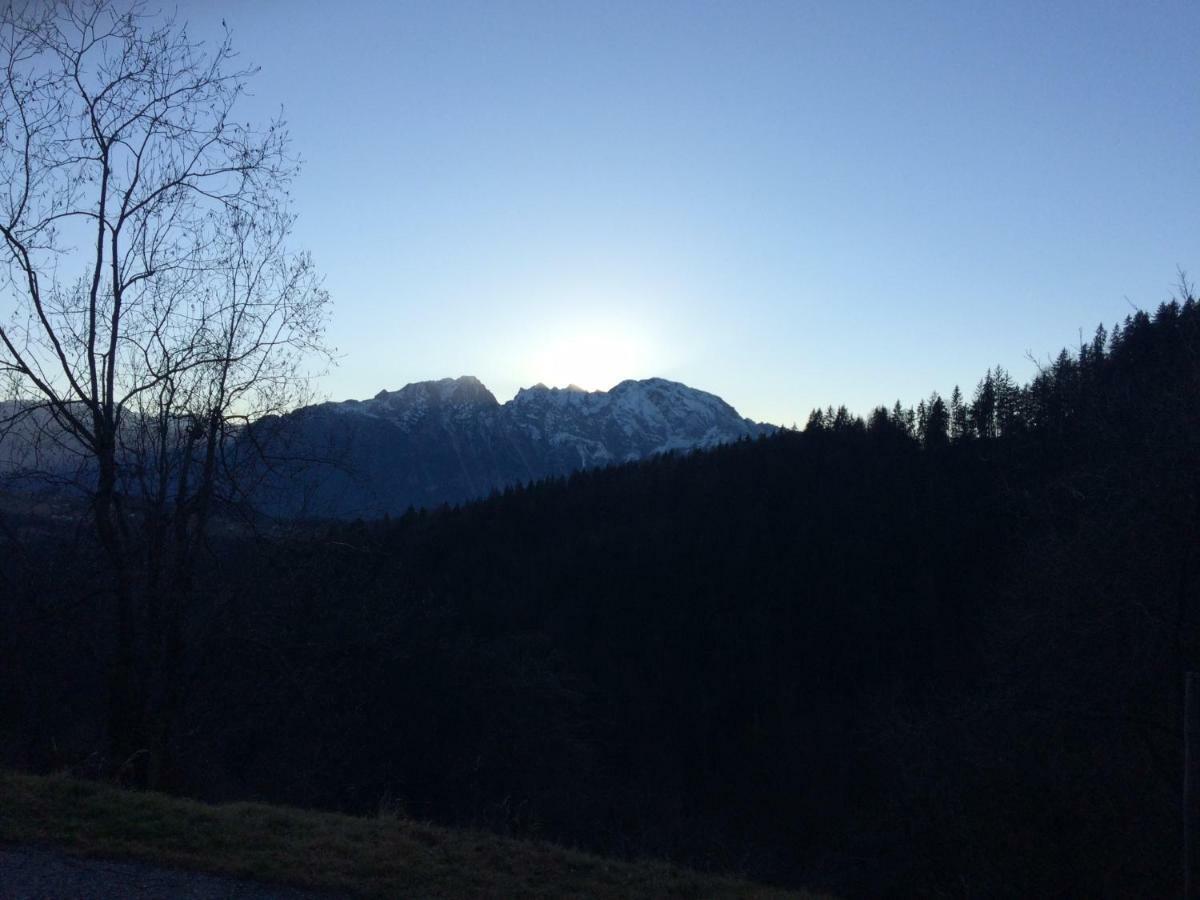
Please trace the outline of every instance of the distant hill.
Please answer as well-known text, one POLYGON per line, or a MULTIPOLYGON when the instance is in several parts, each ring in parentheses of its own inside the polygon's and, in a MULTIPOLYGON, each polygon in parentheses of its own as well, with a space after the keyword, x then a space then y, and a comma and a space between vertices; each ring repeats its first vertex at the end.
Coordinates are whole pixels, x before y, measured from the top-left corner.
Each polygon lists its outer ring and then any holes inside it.
POLYGON ((577 387, 551 388, 541 384, 520 390, 514 399, 502 404, 478 379, 470 376, 409 384, 396 391, 382 391, 370 400, 322 403, 258 424, 257 430, 279 458, 262 497, 267 508, 278 515, 350 518, 400 514, 410 507, 429 507, 481 498, 493 490, 602 465, 640 460, 666 451, 705 448, 774 432, 776 427, 750 421, 716 395, 663 379, 625 380, 608 391, 589 392, 577 387))
MULTIPOLYGON (((0 486, 34 491, 75 479, 87 481, 90 461, 84 448, 57 424, 48 408, 30 403, 26 404, 13 400, 2 400, 0 408, 0 486)), ((72 406, 78 414, 82 411, 82 405, 76 404, 72 406)))

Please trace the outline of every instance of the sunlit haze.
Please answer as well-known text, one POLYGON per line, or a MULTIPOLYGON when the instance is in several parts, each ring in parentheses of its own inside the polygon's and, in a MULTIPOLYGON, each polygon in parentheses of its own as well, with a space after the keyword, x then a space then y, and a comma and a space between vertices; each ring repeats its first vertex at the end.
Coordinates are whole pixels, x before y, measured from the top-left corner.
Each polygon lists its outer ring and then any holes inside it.
POLYGON ((306 168, 296 185, 297 243, 312 251, 335 301, 331 338, 342 358, 320 387, 331 398, 364 397, 417 380, 473 374, 504 400, 533 382, 601 388, 627 377, 664 376, 721 395, 746 415, 790 425, 814 406, 842 402, 857 410, 974 384, 989 365, 1003 364, 1024 381, 1033 363, 1105 323, 1168 298, 1179 267, 1200 270, 1195 214, 1200 205, 1200 78, 1189 64, 1200 32, 1200 4, 705 3, 193 2, 178 8, 196 36, 213 36, 224 18, 244 59, 262 65, 245 108, 248 118, 283 110, 306 168))
POLYGON ((539 334, 533 342, 534 346, 522 348, 528 355, 514 361, 513 370, 525 380, 540 380, 552 385, 572 384, 590 390, 605 390, 624 378, 648 377, 656 371, 660 356, 644 332, 636 322, 573 321, 568 319, 556 330, 549 328, 539 334))

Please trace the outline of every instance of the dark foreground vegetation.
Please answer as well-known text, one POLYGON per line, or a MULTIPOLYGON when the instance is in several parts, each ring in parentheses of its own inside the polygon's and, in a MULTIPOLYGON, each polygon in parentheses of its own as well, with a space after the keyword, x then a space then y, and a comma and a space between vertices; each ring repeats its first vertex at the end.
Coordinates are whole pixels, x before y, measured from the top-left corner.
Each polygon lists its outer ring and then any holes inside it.
MULTIPOLYGON (((210 799, 254 798, 361 813, 398 808, 417 818, 550 839, 616 854, 647 855, 855 896, 1167 896, 1179 891, 1182 673, 1200 666, 1200 307, 1187 296, 1059 356, 1025 387, 992 369, 969 398, 933 396, 916 409, 878 409, 864 422, 839 409, 815 413, 805 429, 706 452, 579 474, 451 511, 414 512, 396 521, 315 526, 284 541, 214 536, 172 655, 177 677, 163 688, 143 673, 160 726, 155 773, 161 787, 210 799)), ((136 773, 137 762, 107 758, 106 667, 115 629, 88 543, 67 530, 28 527, 7 530, 0 604, 0 748, 5 762, 30 769, 136 773)))
POLYGON ((131 858, 159 865, 235 876, 358 897, 483 898, 647 898, 756 898, 760 900, 810 897, 652 862, 623 863, 536 842, 512 840, 481 832, 452 830, 408 820, 389 811, 367 818, 244 802, 212 806, 155 793, 124 791, 86 781, 60 777, 40 777, 0 772, 0 841, 47 843, 84 856, 131 858))

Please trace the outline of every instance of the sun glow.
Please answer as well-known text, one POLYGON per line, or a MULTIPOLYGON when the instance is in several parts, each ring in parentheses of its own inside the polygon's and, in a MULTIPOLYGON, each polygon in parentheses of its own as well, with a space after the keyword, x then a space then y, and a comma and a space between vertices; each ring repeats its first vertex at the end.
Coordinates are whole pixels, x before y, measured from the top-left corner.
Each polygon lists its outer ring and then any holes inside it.
POLYGON ((563 387, 573 384, 588 390, 606 390, 624 379, 646 377, 653 374, 653 355, 649 340, 636 329, 609 324, 588 323, 580 324, 547 335, 531 353, 527 365, 531 377, 548 385, 563 387))

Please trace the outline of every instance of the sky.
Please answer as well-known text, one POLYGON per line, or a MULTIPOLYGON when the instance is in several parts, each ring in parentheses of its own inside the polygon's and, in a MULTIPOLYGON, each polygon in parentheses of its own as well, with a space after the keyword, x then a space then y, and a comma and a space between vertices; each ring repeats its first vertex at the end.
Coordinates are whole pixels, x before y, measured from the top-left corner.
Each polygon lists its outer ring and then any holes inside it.
POLYGON ((844 403, 859 412, 962 385, 967 394, 989 366, 1001 364, 1022 380, 1065 345, 1170 297, 1180 267, 1200 276, 1200 2, 1103 2, 621 2, 399 2, 304 0, 181 0, 177 11, 195 37, 214 34, 224 18, 243 61, 261 65, 243 109, 251 120, 283 110, 305 169, 294 187, 297 246, 311 251, 334 301, 329 337, 340 357, 319 388, 329 399, 362 398, 415 381, 472 374, 503 400, 535 382, 603 389, 625 378, 666 377, 718 394, 751 418, 790 425, 816 406, 844 403))

